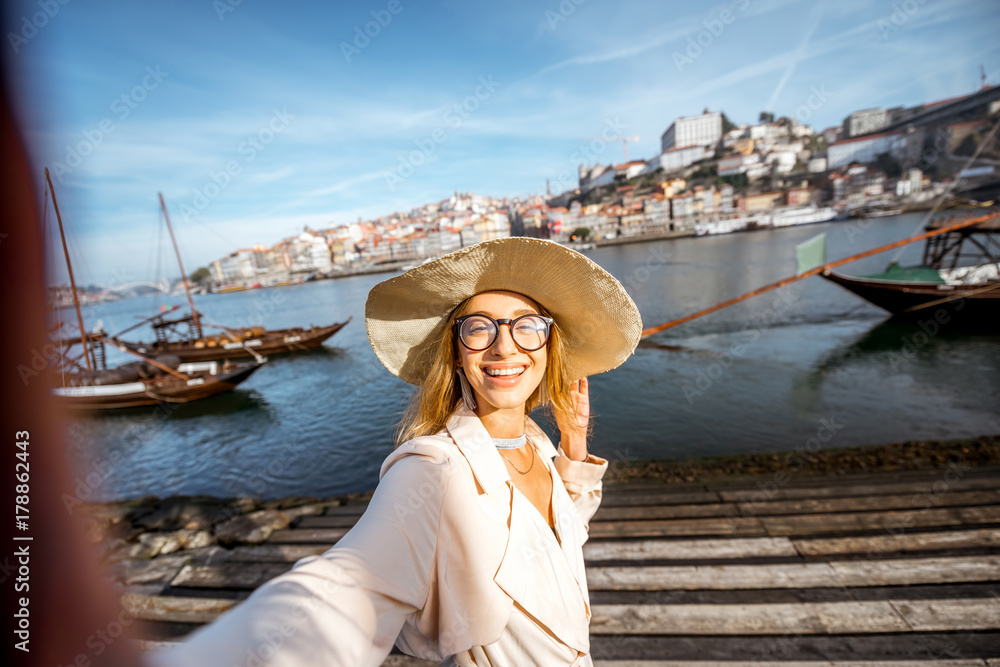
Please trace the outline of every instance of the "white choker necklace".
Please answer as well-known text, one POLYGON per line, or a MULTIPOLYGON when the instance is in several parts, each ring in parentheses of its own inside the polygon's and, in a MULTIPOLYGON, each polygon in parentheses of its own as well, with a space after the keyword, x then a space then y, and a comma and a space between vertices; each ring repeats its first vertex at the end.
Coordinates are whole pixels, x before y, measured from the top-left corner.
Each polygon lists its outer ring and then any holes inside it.
POLYGON ((522 447, 527 443, 526 435, 524 434, 516 438, 507 439, 493 438, 492 439, 497 449, 514 449, 522 447))

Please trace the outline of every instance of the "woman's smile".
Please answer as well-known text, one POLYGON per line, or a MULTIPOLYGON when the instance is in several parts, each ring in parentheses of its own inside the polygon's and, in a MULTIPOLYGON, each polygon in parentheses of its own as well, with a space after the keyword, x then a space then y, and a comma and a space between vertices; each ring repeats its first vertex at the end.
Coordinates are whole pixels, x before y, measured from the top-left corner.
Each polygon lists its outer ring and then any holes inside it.
POLYGON ((508 365, 489 364, 489 365, 480 366, 482 370, 491 381, 498 386, 513 386, 517 384, 528 366, 524 364, 508 365))

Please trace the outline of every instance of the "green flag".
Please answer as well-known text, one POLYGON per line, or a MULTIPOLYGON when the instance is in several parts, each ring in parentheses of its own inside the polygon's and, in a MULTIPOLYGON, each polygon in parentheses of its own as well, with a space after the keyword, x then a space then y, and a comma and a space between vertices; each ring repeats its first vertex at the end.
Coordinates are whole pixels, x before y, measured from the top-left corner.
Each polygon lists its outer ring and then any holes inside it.
POLYGON ((796 246, 797 262, 797 273, 801 274, 819 266, 826 264, 826 234, 822 233, 801 243, 796 246))

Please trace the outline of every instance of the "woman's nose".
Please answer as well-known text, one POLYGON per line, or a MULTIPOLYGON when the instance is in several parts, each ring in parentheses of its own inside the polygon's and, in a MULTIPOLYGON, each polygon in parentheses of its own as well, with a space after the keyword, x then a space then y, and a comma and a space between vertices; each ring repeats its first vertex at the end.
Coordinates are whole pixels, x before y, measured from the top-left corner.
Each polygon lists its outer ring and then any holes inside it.
POLYGON ((517 348, 513 340, 511 330, 510 324, 506 323, 499 325, 496 338, 491 349, 496 356, 508 356, 517 352, 517 348))

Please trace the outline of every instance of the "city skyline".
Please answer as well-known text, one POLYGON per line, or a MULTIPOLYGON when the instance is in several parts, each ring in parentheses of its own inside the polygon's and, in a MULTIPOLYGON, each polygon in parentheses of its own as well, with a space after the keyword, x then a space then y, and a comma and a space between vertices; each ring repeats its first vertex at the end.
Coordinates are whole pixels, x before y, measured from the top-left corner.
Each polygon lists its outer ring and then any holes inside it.
POLYGON ((968 93, 979 87, 979 65, 996 84, 1000 50, 988 38, 999 12, 992 3, 971 1, 939 5, 916 0, 884 4, 737 0, 690 13, 681 3, 608 5, 594 0, 511 7, 450 5, 429 7, 406 0, 368 3, 347 9, 284 6, 280 9, 219 0, 158 8, 99 6, 30 2, 11 7, 4 30, 21 92, 19 114, 36 167, 52 169, 63 213, 90 268, 104 271, 82 276, 85 282, 108 282, 116 268, 143 278, 159 218, 156 191, 164 192, 191 270, 244 245, 269 244, 302 230, 379 217, 448 197, 455 190, 505 198, 543 192, 548 179, 556 192, 575 186, 580 155, 605 163, 622 162, 621 143, 607 142, 596 155, 582 138, 610 133, 642 137, 629 145, 629 158, 647 159, 659 153, 660 136, 676 117, 723 110, 734 123, 754 123, 762 110, 793 117, 820 130, 861 108, 918 104, 968 93))

